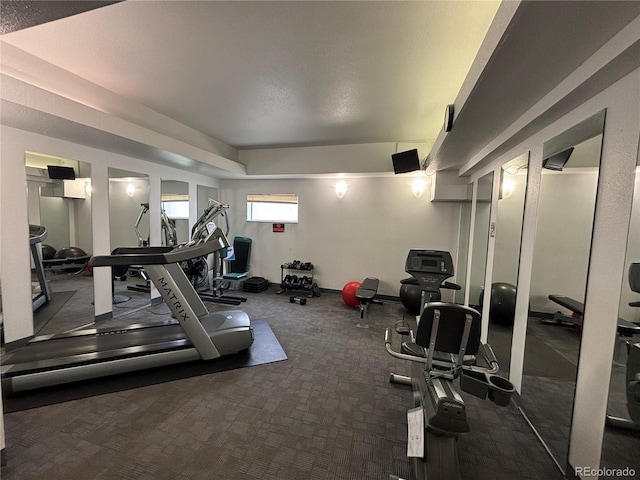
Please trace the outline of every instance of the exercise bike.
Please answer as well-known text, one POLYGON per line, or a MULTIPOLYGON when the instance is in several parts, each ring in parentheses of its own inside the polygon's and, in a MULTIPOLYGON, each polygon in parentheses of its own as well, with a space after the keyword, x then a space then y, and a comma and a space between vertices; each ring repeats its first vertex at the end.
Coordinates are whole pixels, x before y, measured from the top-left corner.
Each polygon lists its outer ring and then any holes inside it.
MULTIPOLYGON (((445 284, 445 280, 453 276, 454 272, 452 259, 449 252, 428 250, 410 250, 404 270, 418 280, 422 294, 422 304, 416 332, 409 331, 410 341, 402 344, 401 352, 392 350, 392 331, 388 328, 385 333, 385 347, 390 355, 411 362, 411 377, 391 374, 390 382, 413 386, 413 409, 409 410, 410 426, 417 425, 410 438, 410 449, 414 451, 414 466, 418 480, 460 480, 460 473, 457 450, 457 439, 460 434, 470 431, 464 401, 453 382, 458 379, 462 390, 480 398, 487 398, 501 406, 506 406, 515 390, 511 382, 497 375, 500 366, 490 346, 480 342, 481 314, 474 309, 461 305, 430 300, 438 297, 441 287, 455 288, 455 284, 445 284)), ((404 330, 398 329, 399 333, 404 334, 404 330)))

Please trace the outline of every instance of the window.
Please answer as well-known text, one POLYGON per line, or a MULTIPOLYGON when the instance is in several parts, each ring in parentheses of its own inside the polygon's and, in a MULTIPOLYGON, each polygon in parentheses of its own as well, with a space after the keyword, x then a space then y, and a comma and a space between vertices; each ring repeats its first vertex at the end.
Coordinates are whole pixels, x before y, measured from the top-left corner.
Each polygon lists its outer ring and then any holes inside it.
POLYGON ((174 219, 189 219, 189 200, 187 195, 162 195, 161 202, 162 207, 169 218, 174 219))
POLYGON ((260 222, 271 222, 294 223, 298 223, 298 195, 294 194, 251 194, 247 196, 247 221, 260 222))

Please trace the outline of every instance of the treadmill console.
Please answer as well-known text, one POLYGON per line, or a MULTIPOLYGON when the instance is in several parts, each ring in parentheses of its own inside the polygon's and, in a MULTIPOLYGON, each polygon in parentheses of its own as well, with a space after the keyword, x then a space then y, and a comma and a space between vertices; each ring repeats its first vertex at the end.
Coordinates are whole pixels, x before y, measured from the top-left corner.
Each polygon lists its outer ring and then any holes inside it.
POLYGON ((441 284, 448 278, 454 275, 454 269, 451 255, 448 251, 422 250, 412 249, 409 252, 405 265, 405 271, 417 279, 422 290, 434 292, 439 291, 441 284))

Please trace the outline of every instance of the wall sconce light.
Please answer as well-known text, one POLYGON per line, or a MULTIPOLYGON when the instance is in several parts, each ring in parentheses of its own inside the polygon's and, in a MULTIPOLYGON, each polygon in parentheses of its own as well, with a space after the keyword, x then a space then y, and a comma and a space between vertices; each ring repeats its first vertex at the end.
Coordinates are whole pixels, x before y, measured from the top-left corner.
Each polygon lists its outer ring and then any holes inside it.
POLYGON ((343 198, 347 190, 348 186, 346 182, 344 181, 340 181, 336 183, 335 187, 335 191, 338 198, 343 198))
POLYGON ((513 181, 507 178, 504 178, 502 183, 501 194, 501 198, 508 198, 513 194, 515 187, 515 185, 513 181))
POLYGON ((135 192, 135 187, 133 184, 129 183, 126 187, 125 191, 129 197, 133 197, 133 196, 135 192))
POLYGON ((412 191, 414 196, 417 198, 421 197, 425 190, 426 185, 424 181, 421 179, 416 179, 411 185, 412 191))

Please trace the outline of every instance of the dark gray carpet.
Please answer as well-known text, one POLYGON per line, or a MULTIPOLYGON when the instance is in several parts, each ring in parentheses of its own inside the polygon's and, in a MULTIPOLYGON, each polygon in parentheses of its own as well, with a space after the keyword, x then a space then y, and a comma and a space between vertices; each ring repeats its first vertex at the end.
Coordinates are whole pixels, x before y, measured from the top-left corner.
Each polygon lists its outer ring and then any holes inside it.
POLYGON ((34 331, 37 335, 46 325, 72 297, 76 293, 75 289, 74 291, 53 292, 50 301, 38 309, 34 314, 34 331))
POLYGON ((247 351, 206 362, 194 362, 130 373, 42 389, 35 391, 10 394, 3 391, 3 401, 5 413, 9 413, 88 397, 167 382, 191 377, 286 360, 287 356, 266 321, 261 319, 251 321, 255 337, 254 342, 247 351))
MULTIPOLYGON (((310 299, 305 306, 290 303, 287 295, 275 295, 272 289, 258 294, 247 293, 248 301, 241 306, 252 318, 265 318, 289 358, 285 361, 196 376, 5 414, 8 463, 2 472, 2 479, 57 479, 214 480, 325 480, 388 479, 390 473, 414 480, 411 462, 406 457, 406 412, 411 404, 411 389, 389 383, 389 372, 407 373, 407 364, 388 355, 384 348, 384 329, 407 315, 398 301, 370 307, 370 329, 358 329, 359 310, 347 307, 338 293, 310 299)), ((465 394, 471 431, 461 436, 458 447, 463 480, 560 479, 559 472, 515 406, 501 407, 465 394)), ((167 308, 153 305, 127 315, 132 323, 161 320, 167 308)), ((224 305, 210 305, 213 310, 229 309, 224 305)), ((399 348, 400 337, 394 337, 394 348, 399 348)))
POLYGON ((577 367, 562 356, 535 335, 528 334, 526 339, 524 365, 524 375, 558 378, 570 381, 575 382, 577 371, 577 367))

